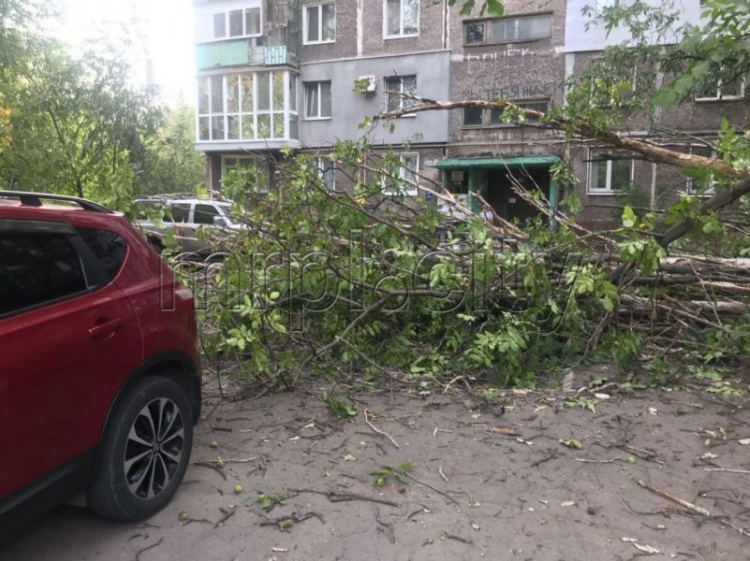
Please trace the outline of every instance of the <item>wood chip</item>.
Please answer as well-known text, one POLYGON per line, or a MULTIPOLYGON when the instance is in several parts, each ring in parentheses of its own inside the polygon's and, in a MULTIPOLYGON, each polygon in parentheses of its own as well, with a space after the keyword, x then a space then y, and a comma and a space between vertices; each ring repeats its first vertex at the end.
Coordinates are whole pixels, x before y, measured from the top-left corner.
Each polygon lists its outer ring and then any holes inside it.
POLYGON ((516 429, 512 427, 496 426, 498 427, 491 427, 489 430, 490 433, 503 435, 514 436, 520 436, 520 432, 516 429))

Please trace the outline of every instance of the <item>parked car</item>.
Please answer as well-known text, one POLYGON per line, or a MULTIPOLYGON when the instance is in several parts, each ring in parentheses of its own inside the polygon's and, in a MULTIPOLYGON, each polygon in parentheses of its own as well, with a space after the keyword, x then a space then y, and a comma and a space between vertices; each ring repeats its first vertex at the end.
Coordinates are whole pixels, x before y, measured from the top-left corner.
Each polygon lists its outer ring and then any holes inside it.
POLYGON ((200 366, 193 294, 178 283, 169 269, 125 217, 86 200, 54 195, 0 191, 0 427, 0 538, 31 517, 84 491, 89 509, 100 515, 115 520, 139 520, 149 517, 165 506, 176 492, 189 463, 194 425, 199 419, 201 403, 200 366))
POLYGON ((204 255, 226 250, 224 243, 233 233, 245 230, 245 226, 233 220, 231 214, 232 202, 204 199, 159 197, 161 198, 141 199, 134 201, 140 211, 136 224, 144 233, 149 242, 157 252, 161 253, 170 232, 180 252, 190 252, 204 255), (199 229, 206 229, 206 235, 199 235, 199 229))

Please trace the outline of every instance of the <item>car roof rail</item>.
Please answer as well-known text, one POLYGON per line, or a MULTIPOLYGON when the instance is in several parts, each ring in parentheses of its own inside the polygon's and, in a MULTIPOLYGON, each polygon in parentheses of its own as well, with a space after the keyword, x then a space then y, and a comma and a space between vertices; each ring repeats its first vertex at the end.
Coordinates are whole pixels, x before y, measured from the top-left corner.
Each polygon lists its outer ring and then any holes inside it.
POLYGON ((41 207, 43 200, 58 201, 67 202, 76 204, 86 211, 110 214, 114 212, 97 203, 82 198, 58 194, 15 191, 0 191, 0 198, 18 198, 22 206, 41 207))

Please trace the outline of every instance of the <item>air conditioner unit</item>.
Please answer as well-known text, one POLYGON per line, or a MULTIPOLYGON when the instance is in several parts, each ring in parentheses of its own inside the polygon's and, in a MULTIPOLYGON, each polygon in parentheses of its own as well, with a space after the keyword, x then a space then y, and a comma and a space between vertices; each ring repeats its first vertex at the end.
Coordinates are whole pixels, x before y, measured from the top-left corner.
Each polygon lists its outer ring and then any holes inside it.
POLYGON ((359 82, 363 81, 367 81, 367 86, 365 90, 367 92, 375 92, 377 89, 377 83, 375 75, 368 75, 366 76, 360 76, 358 79, 359 82))

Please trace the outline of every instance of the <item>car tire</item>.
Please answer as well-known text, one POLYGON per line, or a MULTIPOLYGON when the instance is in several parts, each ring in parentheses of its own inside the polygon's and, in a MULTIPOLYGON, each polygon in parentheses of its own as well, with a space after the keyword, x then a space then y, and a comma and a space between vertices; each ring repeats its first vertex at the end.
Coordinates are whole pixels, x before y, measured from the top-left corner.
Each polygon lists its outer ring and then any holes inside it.
POLYGON ((189 463, 193 436, 192 412, 190 402, 183 387, 170 380, 160 377, 147 377, 125 395, 108 423, 100 446, 94 474, 87 492, 87 504, 94 513, 113 520, 132 521, 142 520, 155 514, 168 504, 179 487, 189 463))

